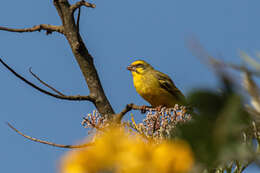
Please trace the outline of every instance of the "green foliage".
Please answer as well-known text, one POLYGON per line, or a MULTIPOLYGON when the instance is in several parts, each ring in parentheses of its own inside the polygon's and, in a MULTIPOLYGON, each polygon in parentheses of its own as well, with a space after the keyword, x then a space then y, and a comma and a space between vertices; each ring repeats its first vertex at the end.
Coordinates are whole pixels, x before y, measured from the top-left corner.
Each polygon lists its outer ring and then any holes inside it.
POLYGON ((177 128, 173 129, 171 134, 172 138, 182 138, 189 142, 193 150, 198 163, 208 168, 214 168, 234 160, 242 160, 250 154, 250 150, 248 146, 243 144, 244 143, 242 135, 250 125, 250 120, 249 116, 243 107, 242 98, 231 90, 225 90, 221 93, 217 93, 217 92, 201 90, 191 93, 188 98, 189 103, 194 107, 196 113, 192 113, 192 121, 179 125, 177 128))

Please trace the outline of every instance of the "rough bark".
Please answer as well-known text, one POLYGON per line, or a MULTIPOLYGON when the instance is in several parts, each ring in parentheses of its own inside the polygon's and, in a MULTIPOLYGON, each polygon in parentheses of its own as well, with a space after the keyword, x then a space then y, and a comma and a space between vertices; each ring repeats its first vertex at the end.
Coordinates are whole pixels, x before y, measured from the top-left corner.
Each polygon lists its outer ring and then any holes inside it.
MULTIPOLYGON (((53 0, 54 5, 56 8, 62 22, 62 26, 58 26, 46 24, 41 24, 30 28, 18 29, 9 28, 0 26, 0 30, 12 32, 17 32, 21 33, 26 32, 33 32, 38 31, 45 30, 47 34, 51 34, 53 32, 58 32, 62 34, 66 37, 76 60, 78 64, 85 79, 87 85, 89 89, 89 96, 85 96, 83 100, 87 100, 92 102, 102 116, 106 116, 110 117, 115 113, 109 102, 106 96, 102 86, 96 69, 94 64, 93 59, 83 41, 81 36, 79 32, 79 21, 80 13, 79 11, 76 25, 74 17, 74 12, 82 6, 93 8, 95 8, 95 5, 84 1, 84 0, 79 1, 74 4, 70 5, 68 0, 53 0)), ((64 99, 68 99, 68 96, 57 95, 47 92, 33 84, 17 73, 0 59, 2 64, 18 77, 30 85, 44 93, 58 98, 64 99)), ((79 97, 74 97, 70 100, 78 100, 79 97)))
POLYGON ((106 115, 110 116, 110 115, 114 114, 114 112, 105 94, 100 81, 98 74, 94 65, 93 58, 88 51, 77 29, 77 28, 73 14, 75 9, 74 8, 70 8, 71 6, 67 0, 54 0, 54 4, 57 10, 62 21, 63 26, 64 30, 64 34, 67 39, 69 43, 76 60, 77 61, 82 72, 89 89, 91 97, 95 98, 94 104, 101 115, 106 115))

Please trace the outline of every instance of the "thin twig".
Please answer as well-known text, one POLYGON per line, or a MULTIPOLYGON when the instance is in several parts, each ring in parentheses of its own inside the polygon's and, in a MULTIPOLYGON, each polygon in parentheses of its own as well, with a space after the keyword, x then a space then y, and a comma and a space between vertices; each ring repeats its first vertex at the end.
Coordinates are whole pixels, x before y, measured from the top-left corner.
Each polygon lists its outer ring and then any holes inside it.
POLYGON ((198 57, 203 62, 206 64, 210 65, 214 67, 229 67, 235 70, 250 73, 248 74, 252 74, 256 76, 260 76, 260 72, 258 71, 253 71, 248 69, 243 65, 239 65, 225 62, 218 60, 209 54, 195 37, 194 37, 188 40, 188 46, 191 51, 192 52, 194 56, 198 57))
POLYGON ((139 106, 134 104, 130 104, 127 106, 130 106, 132 110, 139 110, 143 111, 141 110, 150 111, 156 111, 159 109, 147 106, 139 106))
POLYGON ((104 129, 98 126, 94 123, 88 119, 87 118, 83 118, 82 126, 83 125, 84 127, 84 124, 89 123, 92 127, 93 128, 94 128, 100 131, 104 131, 104 129))
POLYGON ((229 63, 218 61, 216 59, 217 64, 218 63, 224 67, 229 67, 235 70, 248 73, 249 74, 254 75, 259 77, 260 75, 260 71, 258 71, 250 70, 243 65, 240 65, 229 63))
POLYGON ((132 110, 134 105, 132 102, 131 104, 127 104, 125 108, 124 107, 124 111, 123 109, 118 115, 117 113, 117 119, 120 123, 121 121, 121 120, 125 114, 132 110))
POLYGON ((58 94, 62 96, 66 96, 65 95, 53 87, 48 84, 42 80, 35 74, 33 73, 31 69, 32 69, 30 66, 29 71, 30 73, 41 83, 52 90, 58 94))
POLYGON ((34 84, 26 79, 22 76, 20 75, 16 72, 9 66, 0 58, 0 62, 11 72, 17 77, 32 87, 41 92, 45 94, 59 99, 68 100, 81 101, 85 100, 90 101, 94 103, 95 103, 95 99, 93 97, 89 96, 79 96, 81 95, 73 96, 65 96, 54 94, 39 87, 34 84))
POLYGON ((83 0, 78 2, 77 2, 74 4, 70 6, 70 8, 73 14, 76 9, 81 7, 82 6, 93 8, 94 8, 97 6, 94 4, 86 2, 83 0))
MULTIPOLYGON (((158 107, 154 108, 149 106, 139 106, 132 103, 131 104, 127 104, 125 108, 119 113, 114 116, 117 121, 120 122, 122 118, 123 118, 125 114, 132 110, 140 110, 141 112, 146 111, 157 111, 159 110, 157 109, 162 107, 158 107)), ((166 108, 170 110, 173 108, 166 108)))
POLYGON ((78 148, 82 148, 90 146, 92 146, 95 144, 93 143, 88 143, 77 145, 66 145, 58 144, 42 140, 29 136, 25 134, 24 134, 14 127, 9 123, 7 121, 7 125, 16 132, 22 136, 32 141, 40 143, 45 144, 56 147, 63 148, 67 148, 71 149, 78 148))
POLYGON ((79 7, 78 9, 77 22, 76 24, 77 28, 78 33, 79 31, 80 19, 81 11, 81 7, 79 7))
POLYGON ((27 32, 33 32, 37 31, 46 30, 46 33, 47 35, 52 33, 53 32, 58 32, 63 34, 64 32, 63 26, 58 26, 46 24, 39 24, 41 25, 36 25, 30 28, 17 29, 13 28, 4 27, 0 26, 0 30, 12 32, 16 32, 20 33, 27 32))
POLYGON ((125 114, 132 110, 140 110, 141 112, 146 111, 156 111, 156 108, 154 108, 146 106, 139 106, 132 103, 131 104, 127 104, 126 106, 120 113, 116 114, 115 114, 114 118, 116 121, 117 122, 121 122, 121 121, 125 114))

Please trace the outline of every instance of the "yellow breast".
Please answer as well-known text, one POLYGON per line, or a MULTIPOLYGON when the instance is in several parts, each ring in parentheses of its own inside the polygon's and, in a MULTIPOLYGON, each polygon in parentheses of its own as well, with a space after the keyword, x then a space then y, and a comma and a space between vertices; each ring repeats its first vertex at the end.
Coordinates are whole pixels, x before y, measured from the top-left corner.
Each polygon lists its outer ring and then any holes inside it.
POLYGON ((160 106, 173 107, 177 102, 176 98, 174 98, 174 96, 164 89, 160 87, 160 84, 157 78, 153 76, 153 74, 140 75, 138 74, 133 74, 133 82, 137 92, 140 95, 154 107, 160 106))

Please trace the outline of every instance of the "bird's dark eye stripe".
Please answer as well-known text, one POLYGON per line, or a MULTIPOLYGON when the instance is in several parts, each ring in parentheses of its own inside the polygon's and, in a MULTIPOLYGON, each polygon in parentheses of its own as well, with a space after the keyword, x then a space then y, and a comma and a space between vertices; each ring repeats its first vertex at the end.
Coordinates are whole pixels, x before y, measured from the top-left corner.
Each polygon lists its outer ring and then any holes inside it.
POLYGON ((142 64, 137 64, 133 66, 137 68, 139 67, 144 68, 144 65, 142 64))

